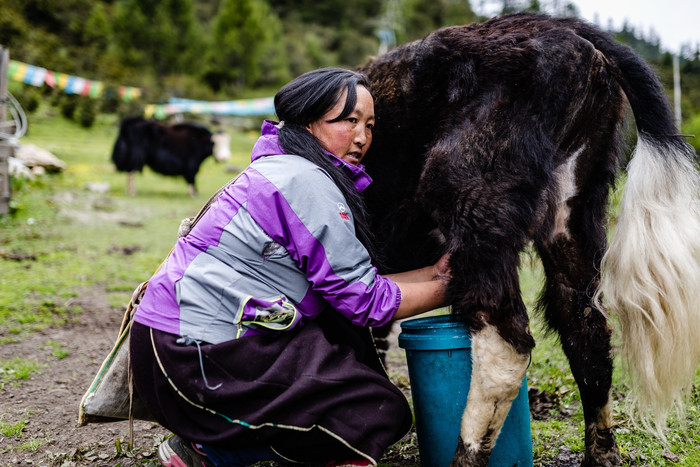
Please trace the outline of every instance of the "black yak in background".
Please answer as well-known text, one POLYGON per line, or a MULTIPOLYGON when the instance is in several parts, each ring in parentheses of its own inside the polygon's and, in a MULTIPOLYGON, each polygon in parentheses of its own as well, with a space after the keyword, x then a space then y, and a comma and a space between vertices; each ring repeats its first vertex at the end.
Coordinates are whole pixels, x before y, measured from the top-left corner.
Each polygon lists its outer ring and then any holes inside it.
POLYGON ((359 69, 369 76, 375 99, 376 124, 373 145, 364 161, 375 182, 364 192, 389 272, 430 265, 445 251, 451 252, 452 279, 449 287, 453 317, 465 323, 472 337, 473 374, 453 466, 485 465, 526 370, 534 343, 518 280, 519 255, 530 242, 543 262, 546 279, 538 305, 550 329, 558 335, 580 392, 585 424, 584 466, 621 466, 622 460, 614 437, 610 394, 613 366, 610 326, 601 301, 620 318, 621 352, 632 375, 640 404, 660 426, 665 425, 666 415, 693 379, 700 356, 700 183, 693 150, 678 133, 662 85, 642 58, 595 27, 577 19, 518 14, 491 19, 484 23, 444 28, 388 52, 359 69), (624 161, 621 129, 627 101, 634 114, 639 139, 629 166, 620 212, 609 248, 606 239, 608 197, 624 161))
POLYGON ((197 192, 195 182, 195 177, 203 161, 215 152, 214 147, 213 134, 202 125, 191 123, 180 123, 169 125, 137 117, 128 117, 121 122, 119 134, 113 149, 112 158, 117 170, 128 173, 127 193, 135 195, 134 173, 142 170, 145 165, 158 173, 170 176, 183 176, 187 182, 190 195, 195 196, 197 192))

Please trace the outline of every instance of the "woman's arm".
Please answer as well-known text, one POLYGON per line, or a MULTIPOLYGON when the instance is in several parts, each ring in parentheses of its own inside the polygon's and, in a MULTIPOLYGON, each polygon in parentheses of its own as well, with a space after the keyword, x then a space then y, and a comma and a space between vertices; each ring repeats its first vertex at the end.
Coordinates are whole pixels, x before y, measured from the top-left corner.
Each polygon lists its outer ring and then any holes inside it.
POLYGON ((441 277, 447 280, 451 277, 449 267, 449 254, 446 254, 441 257, 439 261, 433 265, 418 269, 399 273, 385 275, 385 277, 389 278, 395 282, 400 283, 408 283, 432 281, 441 277))

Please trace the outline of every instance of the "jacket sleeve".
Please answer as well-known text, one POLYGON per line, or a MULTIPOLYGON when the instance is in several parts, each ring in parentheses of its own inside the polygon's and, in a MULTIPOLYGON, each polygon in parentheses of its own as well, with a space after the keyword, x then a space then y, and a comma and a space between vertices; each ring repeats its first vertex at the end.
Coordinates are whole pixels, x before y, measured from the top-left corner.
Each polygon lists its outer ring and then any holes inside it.
POLYGON ((394 315, 401 301, 401 293, 396 283, 378 274, 370 259, 369 253, 355 235, 354 219, 341 192, 322 169, 309 163, 303 165, 304 169, 289 172, 270 170, 258 178, 254 182, 247 203, 247 208, 251 215, 273 240, 285 247, 300 268, 304 271, 312 289, 323 297, 330 305, 357 325, 379 326, 388 323, 394 315))

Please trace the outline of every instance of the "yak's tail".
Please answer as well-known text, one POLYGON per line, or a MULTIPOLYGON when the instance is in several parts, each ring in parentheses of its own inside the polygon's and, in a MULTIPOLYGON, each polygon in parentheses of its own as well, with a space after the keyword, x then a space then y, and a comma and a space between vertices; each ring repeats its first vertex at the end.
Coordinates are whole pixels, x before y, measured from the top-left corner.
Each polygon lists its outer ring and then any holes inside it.
POLYGON ((695 164, 697 156, 693 148, 683 140, 675 126, 670 106, 658 79, 644 61, 627 47, 619 44, 585 24, 578 33, 592 43, 605 57, 609 69, 625 92, 634 114, 638 132, 638 142, 628 167, 618 220, 610 245, 603 259, 599 292, 608 308, 619 317, 621 332, 621 354, 632 379, 642 420, 662 436, 668 414, 675 406, 680 407, 700 363, 700 178, 695 164))
POLYGON ((661 433, 668 413, 676 403, 681 401, 695 374, 700 357, 700 183, 689 150, 683 146, 665 144, 641 134, 632 160, 629 165, 616 228, 608 250, 603 259, 600 291, 610 309, 618 315, 622 336, 621 353, 632 378, 641 407, 647 408, 641 419, 653 421, 657 432, 661 433))

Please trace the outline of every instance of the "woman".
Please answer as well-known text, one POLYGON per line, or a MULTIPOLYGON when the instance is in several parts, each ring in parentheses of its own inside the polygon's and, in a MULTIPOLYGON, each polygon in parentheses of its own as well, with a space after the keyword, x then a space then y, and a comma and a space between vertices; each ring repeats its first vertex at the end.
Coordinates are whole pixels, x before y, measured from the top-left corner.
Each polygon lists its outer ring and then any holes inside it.
POLYGON ((162 443, 158 454, 163 465, 247 465, 264 459, 325 465, 375 465, 385 449, 410 430, 412 416, 405 397, 388 379, 378 359, 368 329, 445 305, 444 290, 449 273, 446 256, 433 266, 401 274, 380 276, 371 262, 372 241, 360 193, 371 181, 360 164, 371 142, 375 116, 373 100, 364 74, 332 68, 311 71, 286 84, 274 98, 279 123, 266 121, 253 151, 251 165, 216 199, 186 237, 180 238, 167 261, 151 280, 136 313, 131 335, 132 364, 136 391, 158 421, 177 435, 162 443))

